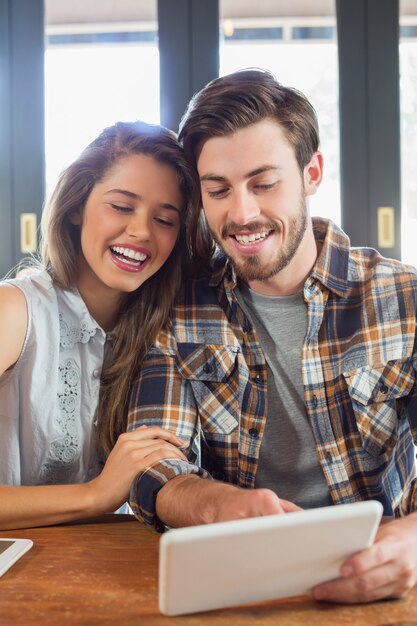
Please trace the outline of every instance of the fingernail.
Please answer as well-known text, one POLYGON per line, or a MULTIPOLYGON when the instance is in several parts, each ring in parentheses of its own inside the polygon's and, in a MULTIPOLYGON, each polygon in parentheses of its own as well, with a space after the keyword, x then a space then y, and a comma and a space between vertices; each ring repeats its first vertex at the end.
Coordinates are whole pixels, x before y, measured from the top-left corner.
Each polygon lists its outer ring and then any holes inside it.
POLYGON ((341 574, 343 577, 347 577, 351 576, 353 572, 353 568, 349 565, 343 565, 341 568, 341 574))
POLYGON ((180 437, 176 436, 176 438, 179 444, 185 446, 186 444, 186 442, 182 439, 180 437))
POLYGON ((326 591, 325 589, 321 587, 318 587, 313 590, 313 597, 318 600, 326 599, 327 596, 326 591))

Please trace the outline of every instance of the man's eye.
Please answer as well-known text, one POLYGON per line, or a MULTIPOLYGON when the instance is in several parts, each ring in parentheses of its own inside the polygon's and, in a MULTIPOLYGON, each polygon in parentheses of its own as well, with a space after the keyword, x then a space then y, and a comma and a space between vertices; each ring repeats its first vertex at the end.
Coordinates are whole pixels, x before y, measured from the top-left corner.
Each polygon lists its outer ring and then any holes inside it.
POLYGON ((255 185, 255 189, 263 191, 263 190, 267 190, 272 189, 275 185, 277 183, 273 182, 275 183, 267 183, 259 184, 255 185))
POLYGON ((228 192, 228 190, 227 188, 223 188, 221 189, 212 190, 208 189, 207 192, 208 196, 212 198, 221 198, 226 196, 228 192))

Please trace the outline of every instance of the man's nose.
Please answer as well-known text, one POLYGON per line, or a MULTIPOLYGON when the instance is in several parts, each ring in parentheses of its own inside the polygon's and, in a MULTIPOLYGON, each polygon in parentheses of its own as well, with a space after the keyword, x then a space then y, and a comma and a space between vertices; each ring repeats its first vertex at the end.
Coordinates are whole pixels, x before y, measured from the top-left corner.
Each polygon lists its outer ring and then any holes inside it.
POLYGON ((258 218, 260 213, 259 207, 255 197, 245 190, 240 190, 235 192, 231 195, 228 216, 228 220, 240 225, 244 225, 258 218))

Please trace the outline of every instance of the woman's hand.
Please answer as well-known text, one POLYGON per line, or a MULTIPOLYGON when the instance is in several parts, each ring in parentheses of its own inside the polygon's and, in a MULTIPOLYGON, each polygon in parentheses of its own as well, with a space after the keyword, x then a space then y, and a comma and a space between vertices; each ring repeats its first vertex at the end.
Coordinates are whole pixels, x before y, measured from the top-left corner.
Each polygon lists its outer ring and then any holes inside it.
POLYGON ((86 484, 92 494, 93 502, 93 508, 98 510, 96 514, 116 511, 128 498, 131 484, 136 475, 159 461, 167 459, 179 459, 187 462, 187 458, 180 449, 187 444, 171 432, 158 427, 141 426, 138 430, 120 435, 99 476, 86 484))

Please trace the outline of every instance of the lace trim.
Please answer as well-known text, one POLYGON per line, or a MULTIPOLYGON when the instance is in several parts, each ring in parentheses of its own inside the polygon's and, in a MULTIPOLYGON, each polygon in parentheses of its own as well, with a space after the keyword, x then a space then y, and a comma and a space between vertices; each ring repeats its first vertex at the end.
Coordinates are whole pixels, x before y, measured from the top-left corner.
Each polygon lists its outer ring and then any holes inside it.
MULTIPOLYGON (((78 429, 78 418, 80 409, 81 381, 80 369, 75 360, 70 357, 59 363, 59 372, 57 398, 58 402, 58 414, 55 421, 58 437, 49 445, 48 456, 40 470, 40 482, 44 484, 57 484, 66 483, 70 480, 74 470, 74 465, 78 460, 81 453, 78 429)), ((77 327, 71 326, 64 320, 63 315, 59 313, 60 337, 60 343, 61 349, 71 349, 78 343, 86 344, 96 334, 97 328, 92 320, 85 320, 77 327)))
POLYGON ((58 405, 59 412, 57 418, 56 423, 60 436, 49 445, 49 457, 40 469, 40 479, 43 484, 54 484, 66 482, 72 470, 73 463, 80 453, 80 446, 75 415, 78 415, 78 407, 80 396, 80 370, 74 359, 66 359, 63 364, 59 366, 58 405))
POLYGON ((80 325, 80 327, 70 327, 63 318, 62 313, 59 314, 60 334, 60 344, 62 348, 73 348, 76 343, 87 343, 96 333, 97 328, 92 321, 83 320, 80 325))

